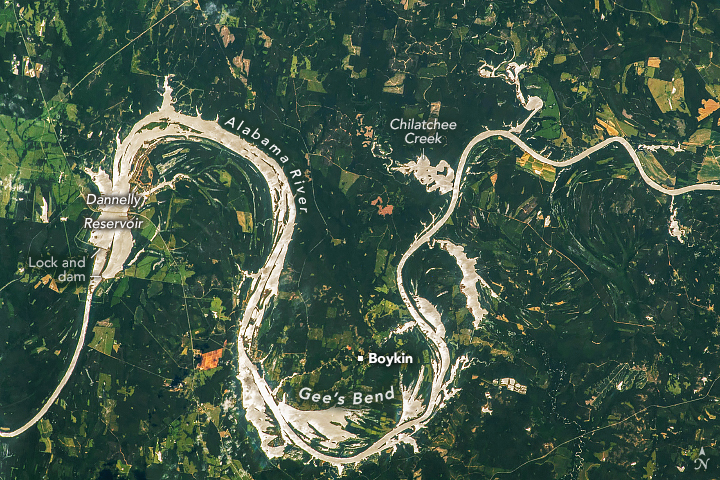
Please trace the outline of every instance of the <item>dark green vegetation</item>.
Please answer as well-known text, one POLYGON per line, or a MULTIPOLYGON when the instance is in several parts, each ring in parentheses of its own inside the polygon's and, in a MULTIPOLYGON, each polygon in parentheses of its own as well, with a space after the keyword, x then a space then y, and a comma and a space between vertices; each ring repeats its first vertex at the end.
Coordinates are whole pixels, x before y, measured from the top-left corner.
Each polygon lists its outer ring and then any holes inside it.
MULTIPOLYGON (((88 212, 79 194, 90 190, 83 167, 110 169, 116 138, 160 104, 159 84, 170 73, 179 109, 211 119, 239 115, 271 137, 313 181, 310 214, 299 218, 280 295, 261 335, 258 355, 277 359, 270 378, 301 372, 293 388, 316 382, 318 389, 353 391, 374 381, 386 387, 391 380, 359 366, 353 356, 381 344, 391 329, 408 316, 396 292, 395 266, 414 236, 448 200, 385 167, 419 155, 388 127, 394 117, 456 121, 458 126, 445 143, 425 150, 433 163, 445 158, 453 167, 468 140, 482 130, 518 122, 526 115, 506 83, 477 76, 479 64, 514 60, 534 67, 521 75, 526 93, 542 97, 546 106, 524 131, 530 145, 559 159, 617 133, 637 145, 661 143, 685 149, 642 154, 647 170, 658 182, 671 186, 718 179, 718 112, 707 107, 720 96, 720 72, 714 62, 720 6, 714 2, 628 1, 320 1, 178 2, 104 0, 6 3, 1 11, 0 124, 0 421, 7 426, 20 424, 47 395, 71 353, 84 298, 83 286, 34 287, 45 272, 20 271, 30 255, 80 256, 91 252, 78 220, 88 212), (44 197, 49 205, 49 224, 40 224, 44 197)), ((624 151, 612 148, 565 171, 541 170, 507 142, 494 141, 479 147, 457 212, 440 235, 463 245, 500 297, 481 328, 473 332, 453 259, 436 249, 421 249, 406 270, 420 293, 441 306, 452 351, 476 359, 458 378, 462 391, 417 437, 421 453, 406 448, 345 473, 348 478, 535 478, 630 479, 705 475, 692 469, 701 446, 710 458, 708 476, 717 471, 718 291, 718 195, 702 193, 675 199, 685 244, 669 236, 670 199, 647 189, 624 151), (497 388, 491 381, 510 376, 529 388, 526 395, 497 388), (488 391, 493 415, 481 414, 488 391)), ((154 168, 174 155, 204 180, 165 192, 145 214, 166 230, 154 240, 152 227, 136 235, 136 250, 146 249, 120 279, 103 284, 77 370, 59 400, 40 423, 20 438, 0 442, 0 475, 10 478, 205 478, 332 478, 331 469, 293 460, 266 462, 238 408, 221 409, 222 401, 239 402, 234 379, 234 326, 242 307, 231 293, 234 264, 255 269, 264 254, 263 205, 251 199, 252 174, 218 147, 161 146, 147 161, 154 168), (221 348, 228 339, 219 369, 198 371, 196 353, 221 348)), ((422 358, 410 335, 400 347, 422 358)))

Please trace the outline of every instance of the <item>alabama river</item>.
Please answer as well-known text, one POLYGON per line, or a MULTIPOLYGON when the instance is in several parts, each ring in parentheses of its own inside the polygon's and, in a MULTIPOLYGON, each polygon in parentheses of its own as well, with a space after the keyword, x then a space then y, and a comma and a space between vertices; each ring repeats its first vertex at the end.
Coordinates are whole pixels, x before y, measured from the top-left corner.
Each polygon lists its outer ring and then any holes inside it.
MULTIPOLYGON (((403 389, 403 408, 398 425, 359 452, 348 456, 330 454, 347 436, 335 430, 336 437, 324 436, 332 445, 323 452, 314 447, 306 434, 310 420, 323 412, 299 412, 278 400, 256 364, 248 354, 257 337, 265 313, 272 305, 279 290, 280 278, 295 228, 296 208, 289 181, 280 165, 256 146, 222 127, 216 122, 176 112, 172 102, 172 91, 166 78, 163 103, 160 109, 139 121, 123 141, 118 143, 111 177, 103 171, 88 172, 103 195, 129 195, 130 182, 143 154, 158 143, 177 141, 209 142, 233 151, 252 164, 263 177, 269 190, 272 209, 272 246, 264 265, 256 272, 236 272, 250 281, 250 294, 238 326, 237 351, 237 377, 242 385, 242 403, 247 420, 256 428, 263 449, 269 457, 282 456, 289 443, 315 458, 337 466, 356 463, 404 442, 414 444, 413 434, 423 427, 454 393, 450 388, 464 360, 451 358, 445 339, 445 329, 439 312, 429 301, 407 291, 403 278, 405 264, 419 248, 430 242, 452 215, 458 203, 469 158, 475 146, 491 137, 504 137, 540 162, 557 167, 568 167, 615 142, 623 147, 632 158, 643 180, 653 189, 672 196, 700 190, 720 190, 720 185, 700 184, 674 189, 661 186, 647 175, 633 147, 624 138, 612 137, 567 160, 554 161, 541 156, 510 131, 492 130, 477 135, 466 146, 459 160, 447 209, 419 234, 398 262, 396 279, 401 298, 413 318, 407 328, 417 327, 424 335, 431 353, 431 359, 410 388, 403 389), (427 398, 419 398, 425 368, 432 368, 432 384, 427 398), (279 435, 285 442, 284 446, 274 442, 279 435), (273 425, 279 429, 279 434, 271 433, 273 425)), ((39 421, 57 399, 74 371, 85 342, 94 293, 101 282, 112 279, 122 271, 134 245, 129 230, 94 230, 90 242, 98 248, 93 265, 93 276, 88 286, 82 325, 72 359, 58 385, 39 411, 23 426, 13 431, 0 433, 1 438, 18 436, 39 421)), ((101 209, 101 218, 126 219, 131 215, 127 206, 116 205, 101 209)), ((133 192, 146 198, 160 189, 172 187, 176 181, 192 181, 185 175, 180 174, 146 191, 133 192)), ((337 411, 323 413, 328 416, 337 415, 337 411)))

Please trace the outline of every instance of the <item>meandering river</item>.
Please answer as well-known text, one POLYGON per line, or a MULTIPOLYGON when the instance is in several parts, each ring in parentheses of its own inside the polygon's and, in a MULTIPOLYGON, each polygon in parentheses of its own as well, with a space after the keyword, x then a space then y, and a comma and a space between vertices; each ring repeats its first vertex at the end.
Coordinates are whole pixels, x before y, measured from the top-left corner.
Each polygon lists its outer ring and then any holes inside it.
MULTIPOLYGON (((217 122, 183 114, 175 110, 168 78, 166 78, 162 107, 139 121, 124 140, 118 142, 111 176, 102 170, 88 171, 102 195, 128 195, 130 182, 143 154, 159 143, 177 141, 210 142, 231 150, 252 164, 268 184, 272 209, 272 247, 263 265, 257 272, 237 272, 250 280, 250 296, 239 323, 237 376, 242 385, 242 402, 246 417, 256 427, 264 451, 270 457, 282 456, 289 443, 315 458, 339 466, 356 463, 403 442, 416 446, 412 435, 425 425, 457 390, 452 387, 456 375, 468 362, 467 358, 452 358, 445 340, 445 331, 441 315, 431 302, 408 291, 403 278, 405 265, 417 250, 432 241, 435 234, 445 225, 457 207, 470 155, 476 145, 491 137, 504 137, 538 161, 557 167, 569 167, 615 142, 627 150, 644 181, 654 190, 673 196, 700 190, 720 190, 720 185, 705 183, 674 189, 661 186, 647 175, 633 147, 624 138, 612 137, 567 160, 553 161, 535 152, 511 131, 497 130, 483 132, 469 141, 458 162, 448 206, 415 239, 399 260, 396 279, 401 298, 413 318, 403 329, 419 328, 431 353, 431 364, 422 366, 419 377, 402 389, 403 408, 398 424, 383 436, 352 455, 342 456, 342 441, 362 439, 342 428, 358 413, 353 410, 334 409, 306 412, 294 408, 276 397, 256 364, 248 354, 256 340, 265 313, 278 294, 279 282, 295 227, 296 209, 290 183, 281 166, 271 157, 239 136, 225 130, 217 122), (432 384, 426 397, 420 397, 421 387, 426 369, 432 369, 432 384), (312 446, 313 438, 321 440, 324 452, 312 446), (278 435, 284 442, 277 443, 278 435)), ((94 230, 89 241, 97 248, 93 266, 93 276, 88 285, 82 325, 72 359, 58 385, 36 414, 20 428, 9 432, 0 432, 0 437, 13 437, 21 434, 38 422, 57 399, 74 371, 85 342, 94 295, 101 282, 113 278, 123 270, 133 247, 132 233, 127 230, 94 230)), ((175 181, 190 181, 189 176, 180 174, 146 191, 134 192, 146 198, 164 188, 173 188, 175 181)), ((101 207, 101 216, 126 218, 132 214, 125 205, 101 207)), ((466 285, 465 292, 478 292, 466 285)), ((469 271, 466 278, 474 278, 469 271)))

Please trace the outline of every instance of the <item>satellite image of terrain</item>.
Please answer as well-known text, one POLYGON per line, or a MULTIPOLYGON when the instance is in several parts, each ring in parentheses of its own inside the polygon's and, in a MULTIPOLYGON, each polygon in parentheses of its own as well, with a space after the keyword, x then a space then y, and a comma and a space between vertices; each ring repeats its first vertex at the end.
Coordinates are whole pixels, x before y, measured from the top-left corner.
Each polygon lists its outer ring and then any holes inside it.
POLYGON ((665 0, 244 0, 5 0, 0 13, 0 480, 149 480, 172 479, 272 480, 359 479, 375 480, 712 479, 720 478, 720 322, 720 159, 720 63, 720 2, 665 0))

